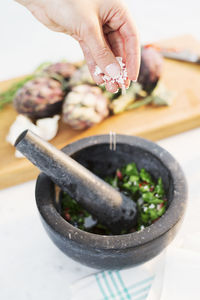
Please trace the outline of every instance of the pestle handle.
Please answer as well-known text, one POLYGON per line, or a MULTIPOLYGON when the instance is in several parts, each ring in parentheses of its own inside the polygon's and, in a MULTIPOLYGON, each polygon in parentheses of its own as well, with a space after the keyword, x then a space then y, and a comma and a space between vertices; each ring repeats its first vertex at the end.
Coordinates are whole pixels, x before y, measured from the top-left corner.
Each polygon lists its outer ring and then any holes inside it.
POLYGON ((86 209, 103 224, 107 225, 111 229, 113 233, 120 233, 121 228, 131 228, 134 226, 136 217, 136 204, 124 195, 120 193, 111 186, 91 172, 69 156, 41 138, 29 130, 25 130, 18 138, 15 143, 15 147, 31 161, 35 165, 52 179, 62 190, 66 192, 86 209))

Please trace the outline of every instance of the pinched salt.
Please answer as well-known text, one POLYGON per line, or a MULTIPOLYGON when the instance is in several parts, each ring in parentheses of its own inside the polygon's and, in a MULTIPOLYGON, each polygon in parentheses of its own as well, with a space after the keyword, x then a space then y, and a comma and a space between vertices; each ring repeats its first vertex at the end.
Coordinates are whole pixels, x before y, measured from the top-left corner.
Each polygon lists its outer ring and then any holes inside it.
POLYGON ((117 83, 122 86, 122 93, 123 95, 126 94, 125 81, 126 83, 127 75, 127 70, 125 64, 122 60, 122 57, 116 57, 117 60, 121 68, 121 71, 120 76, 113 78, 103 73, 103 71, 97 66, 96 66, 94 74, 95 75, 97 76, 101 74, 103 75, 102 78, 104 80, 105 84, 106 82, 117 83))

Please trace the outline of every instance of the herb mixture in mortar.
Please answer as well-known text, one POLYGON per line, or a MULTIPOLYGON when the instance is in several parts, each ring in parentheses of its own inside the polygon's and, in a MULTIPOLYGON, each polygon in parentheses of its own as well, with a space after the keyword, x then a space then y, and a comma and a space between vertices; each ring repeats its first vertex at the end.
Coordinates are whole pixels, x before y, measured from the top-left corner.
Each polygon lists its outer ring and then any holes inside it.
MULTIPOLYGON (((142 230, 156 221, 165 213, 167 202, 161 177, 158 179, 157 183, 153 180, 150 174, 143 168, 139 171, 138 170, 135 163, 132 162, 120 169, 117 169, 114 176, 105 178, 104 180, 137 203, 138 215, 136 228, 135 227, 128 231, 122 229, 121 234, 124 234, 142 230)), ((86 231, 98 234, 110 235, 111 233, 107 227, 97 222, 97 220, 93 218, 91 214, 84 209, 74 200, 68 194, 64 193, 61 202, 61 214, 66 220, 74 226, 86 231)))

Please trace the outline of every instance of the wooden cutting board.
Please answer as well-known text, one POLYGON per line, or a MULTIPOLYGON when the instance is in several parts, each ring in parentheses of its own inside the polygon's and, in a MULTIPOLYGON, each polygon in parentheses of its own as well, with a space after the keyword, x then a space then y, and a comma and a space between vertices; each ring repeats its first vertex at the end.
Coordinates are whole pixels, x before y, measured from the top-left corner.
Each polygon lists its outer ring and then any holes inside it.
MULTIPOLYGON (((199 126, 200 126, 200 66, 177 62, 175 61, 165 60, 162 80, 170 91, 174 91, 176 96, 171 107, 144 107, 110 117, 98 125, 82 132, 73 130, 67 125, 60 122, 59 132, 52 142, 56 147, 61 148, 70 142, 84 137, 99 134, 104 134, 113 131, 117 133, 140 136, 155 141, 199 126)), ((5 141, 10 126, 13 122, 17 114, 10 104, 0 112, 0 189, 1 189, 33 179, 35 179, 39 172, 36 167, 23 158, 18 159, 14 157, 15 148, 5 141)), ((200 42, 189 36, 183 36, 163 41, 157 44, 168 47, 177 47, 190 49, 200 54, 200 42)), ((4 90, 18 78, 0 83, 0 90, 4 90)))

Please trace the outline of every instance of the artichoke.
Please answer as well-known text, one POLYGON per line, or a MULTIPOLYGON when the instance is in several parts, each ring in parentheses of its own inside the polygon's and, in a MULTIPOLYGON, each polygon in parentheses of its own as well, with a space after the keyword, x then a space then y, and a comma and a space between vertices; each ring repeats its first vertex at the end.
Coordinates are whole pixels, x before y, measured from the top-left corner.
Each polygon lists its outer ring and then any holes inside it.
POLYGON ((109 115, 108 100, 103 94, 100 88, 94 86, 86 85, 80 85, 72 88, 72 90, 66 97, 63 106, 63 121, 68 124, 75 129, 79 130, 88 128, 100 122, 109 115))
POLYGON ((138 83, 142 86, 143 90, 144 90, 150 94, 153 90, 157 84, 157 83, 160 78, 162 69, 163 61, 162 56, 153 48, 149 47, 147 48, 143 47, 142 49, 141 56, 141 63, 139 75, 138 79, 138 83))
POLYGON ((78 85, 87 83, 88 84, 95 84, 91 76, 88 68, 86 64, 85 63, 81 66, 74 72, 69 81, 69 86, 72 87, 78 85))
POLYGON ((67 62, 59 62, 57 63, 51 64, 46 68, 43 71, 44 74, 50 77, 56 77, 57 75, 60 76, 65 79, 69 79, 74 73, 76 71, 76 67, 71 63, 67 62))
POLYGON ((33 119, 43 118, 46 117, 50 117, 60 112, 62 107, 62 103, 64 98, 64 93, 62 89, 62 86, 60 82, 51 78, 45 77, 38 77, 38 78, 28 81, 22 88, 18 90, 13 101, 14 106, 18 113, 25 115, 33 119))

